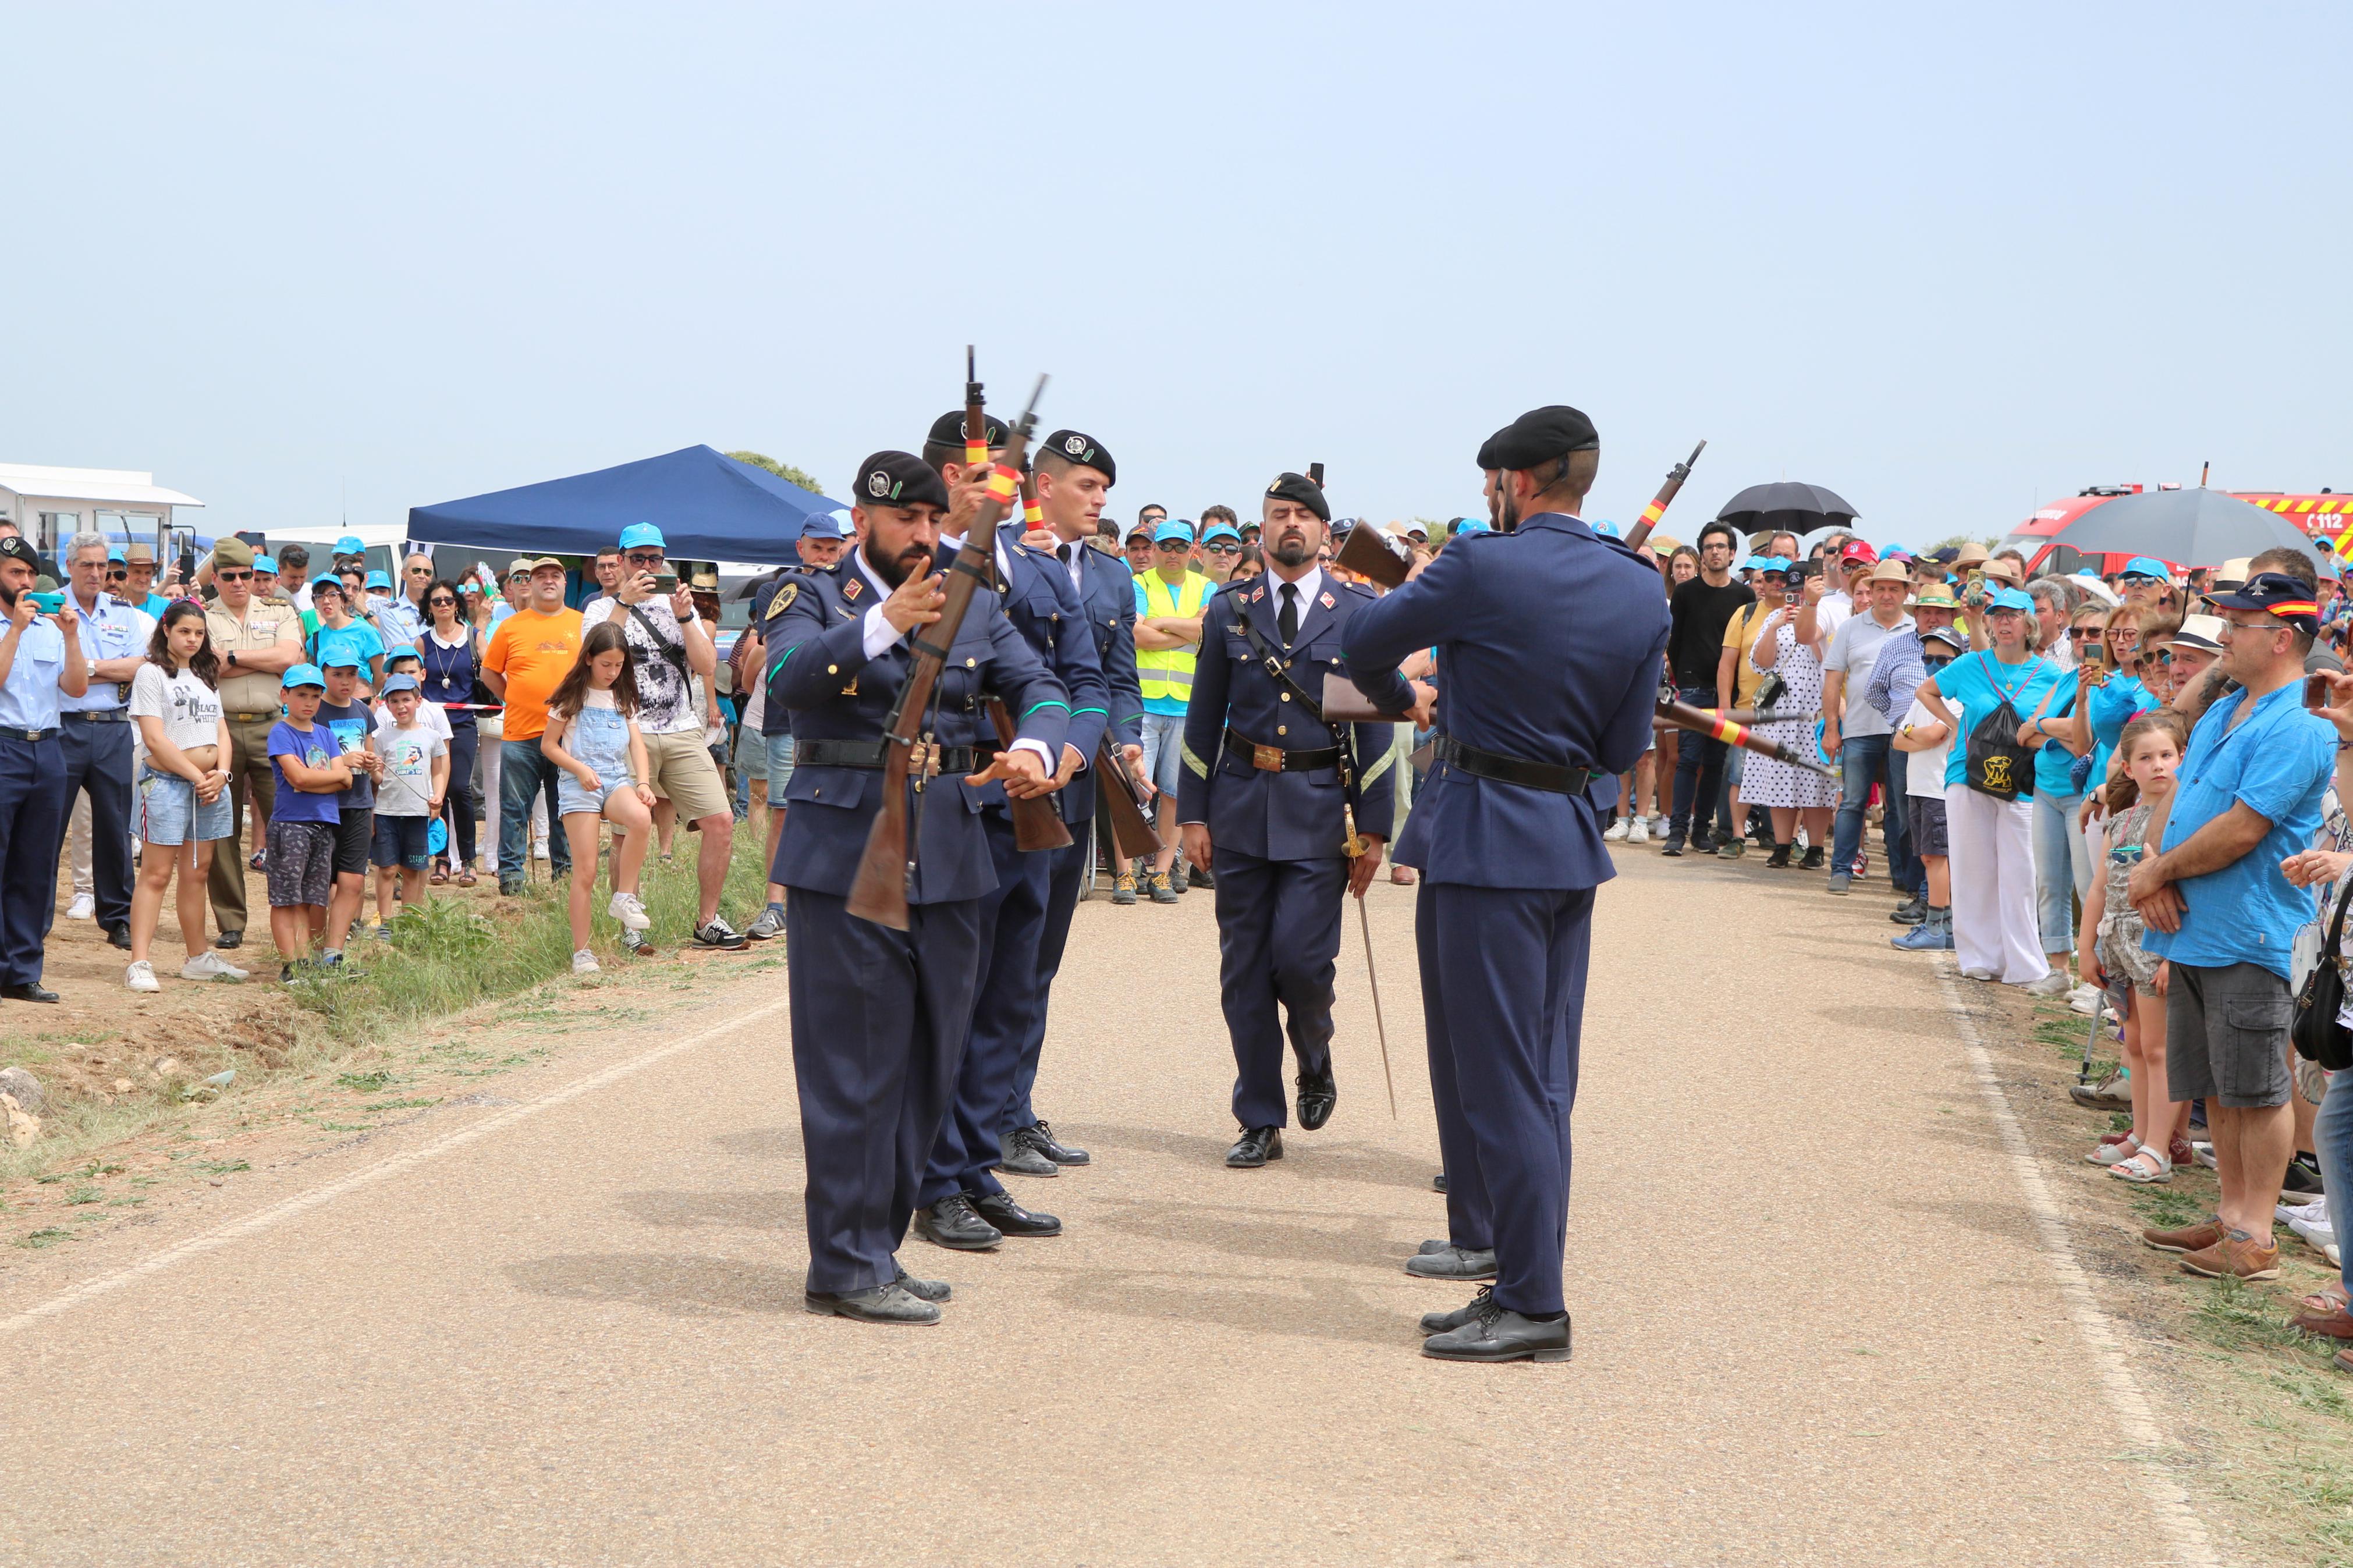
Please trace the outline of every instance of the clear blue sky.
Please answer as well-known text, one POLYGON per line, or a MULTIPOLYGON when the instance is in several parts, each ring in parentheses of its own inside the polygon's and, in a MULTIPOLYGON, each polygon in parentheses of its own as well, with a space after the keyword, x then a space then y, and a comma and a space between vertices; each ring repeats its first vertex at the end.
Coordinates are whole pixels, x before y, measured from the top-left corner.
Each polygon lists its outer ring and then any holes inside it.
POLYGON ((866 451, 907 446, 959 397, 967 340, 1001 412, 1050 371, 1044 420, 1092 432, 1121 461, 1113 510, 1254 503, 1276 470, 1325 461, 1336 510, 1378 518, 1475 510, 1478 441, 1528 405, 1563 400, 1592 415, 1606 444, 1590 515, 1631 521, 1666 468, 1704 435, 1710 449, 1666 531, 1684 536, 1737 487, 1786 476, 1841 490, 1881 542, 2006 531, 2032 503, 2096 481, 2195 479, 2205 458, 2225 487, 2353 488, 2348 196, 2353 194, 2353 10, 2338 5, 1617 6, 773 6, 40 7, 9 1, 4 174, 12 239, 0 256, 0 460, 139 468, 210 501, 214 526, 311 530, 337 516, 391 522, 416 505, 707 443, 757 448, 809 468, 837 495, 866 451))

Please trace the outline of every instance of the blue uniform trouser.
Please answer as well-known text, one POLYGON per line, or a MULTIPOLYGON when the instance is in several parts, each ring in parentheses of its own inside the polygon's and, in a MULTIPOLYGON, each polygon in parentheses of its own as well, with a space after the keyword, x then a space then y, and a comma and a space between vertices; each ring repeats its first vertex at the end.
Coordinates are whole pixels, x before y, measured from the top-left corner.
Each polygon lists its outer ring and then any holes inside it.
POLYGON ((1498 1270, 1493 1300, 1524 1315, 1564 1310, 1563 1256, 1571 1170, 1571 1114, 1576 1092, 1594 890, 1499 889, 1424 881, 1417 901, 1416 928, 1430 1075, 1448 1191, 1449 1239, 1461 1247, 1495 1250, 1498 1270))
POLYGON ((1348 862, 1343 855, 1303 860, 1267 860, 1219 846, 1213 849, 1214 890, 1219 933, 1221 1004, 1238 1068, 1232 1102, 1234 1117, 1243 1129, 1290 1124, 1282 1077, 1284 1030, 1276 1015, 1279 1001, 1287 1018, 1289 1037, 1302 1073, 1329 1071, 1334 985, 1348 862))
POLYGON ((1922 869, 1912 847, 1905 813, 1905 777, 1894 760, 1904 754, 1893 752, 1890 735, 1844 737, 1841 750, 1841 795, 1834 820, 1833 843, 1829 869, 1833 873, 1850 870, 1862 845, 1869 787, 1875 782, 1883 784, 1883 836, 1891 886, 1908 892, 1921 884, 1922 869))
POLYGON ((0 984, 37 985, 41 978, 46 934, 54 918, 58 862, 67 816, 63 741, 52 731, 36 742, 0 733, 0 984))
POLYGON ((1040 1061, 1052 983, 1060 970, 1090 854, 1095 852, 1083 823, 1070 825, 1075 839, 1071 846, 1044 854, 1050 865, 1043 921, 1037 951, 1037 1001, 1029 1028, 1016 1067, 1008 1100, 999 1121, 999 1135, 1039 1122, 1030 1098, 1040 1061))
POLYGON ((993 806, 981 812, 997 879, 997 889, 980 899, 979 956, 968 1030, 955 1073, 954 1094, 914 1201, 924 1207, 960 1191, 987 1196, 1004 1190, 990 1170, 999 1157, 1001 1122, 1021 1055, 1043 1000, 1036 958, 1045 918, 1050 868, 1048 853, 1019 851, 1008 812, 993 806))
POLYGON ((841 896, 790 887, 786 904, 792 1044, 807 1173, 805 1209, 810 1257, 807 1289, 846 1293, 889 1282, 898 1275, 893 1255, 907 1233, 917 1186, 939 1132, 968 1022, 980 950, 981 915, 977 900, 910 906, 908 931, 901 931, 852 916, 841 896))
POLYGON ((129 924, 132 874, 130 843, 133 756, 130 721, 92 722, 67 714, 61 737, 64 774, 62 784, 64 819, 69 820, 76 791, 87 790, 90 801, 91 863, 96 922, 102 931, 129 924))

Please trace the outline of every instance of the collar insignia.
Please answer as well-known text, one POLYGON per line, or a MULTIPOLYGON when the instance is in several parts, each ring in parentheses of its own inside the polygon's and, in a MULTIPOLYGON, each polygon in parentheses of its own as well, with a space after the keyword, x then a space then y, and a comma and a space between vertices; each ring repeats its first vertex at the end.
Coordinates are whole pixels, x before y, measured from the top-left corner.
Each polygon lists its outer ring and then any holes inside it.
POLYGON ((1335 607, 1335 601, 1334 596, 1330 592, 1326 591, 1320 595, 1320 602, 1324 607, 1330 609, 1335 607))
POLYGON ((845 583, 841 593, 845 600, 855 600, 861 594, 863 585, 862 579, 854 577, 845 583))

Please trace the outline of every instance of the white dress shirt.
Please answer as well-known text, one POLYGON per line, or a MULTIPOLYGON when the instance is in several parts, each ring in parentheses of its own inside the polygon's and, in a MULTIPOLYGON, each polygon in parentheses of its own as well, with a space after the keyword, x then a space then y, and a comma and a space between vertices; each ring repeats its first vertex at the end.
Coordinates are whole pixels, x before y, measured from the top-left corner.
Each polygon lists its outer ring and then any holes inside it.
MULTIPOLYGON (((878 602, 866 612, 862 624, 862 648, 870 660, 881 655, 907 636, 891 626, 882 614, 883 605, 878 602)), ((860 547, 853 547, 851 554, 859 570, 880 596, 886 598, 894 591, 872 568, 860 547)), ((1029 737, 1016 740, 1011 750, 1028 750, 1039 758, 1050 778, 1056 773, 1056 759, 1044 743, 1029 737)), ((945 560, 963 546, 961 540, 952 542, 943 537, 935 560, 945 560)), ((997 551, 999 571, 1010 574, 1000 542, 997 551)))

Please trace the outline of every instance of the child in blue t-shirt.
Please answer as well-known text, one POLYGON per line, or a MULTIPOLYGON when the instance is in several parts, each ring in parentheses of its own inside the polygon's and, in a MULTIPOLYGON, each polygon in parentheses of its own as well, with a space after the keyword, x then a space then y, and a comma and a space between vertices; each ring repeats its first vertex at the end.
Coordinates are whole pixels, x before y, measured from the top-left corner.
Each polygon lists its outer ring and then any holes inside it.
POLYGON ((352 770, 328 731, 313 723, 325 692, 325 679, 317 667, 304 663, 289 668, 280 684, 287 717, 272 728, 267 743, 278 795, 268 829, 266 872, 273 942, 281 958, 280 981, 291 980, 295 963, 308 962, 311 943, 326 923, 342 796, 352 785, 352 770))

